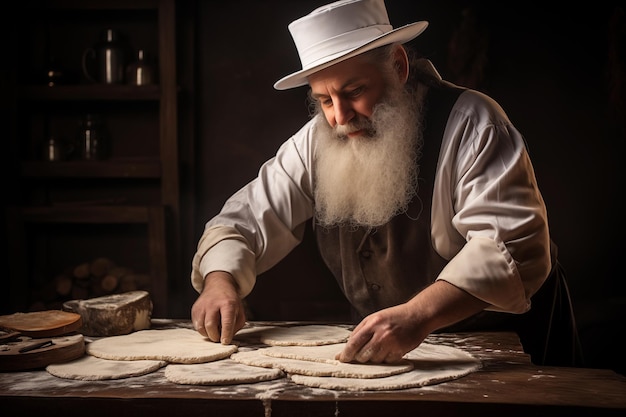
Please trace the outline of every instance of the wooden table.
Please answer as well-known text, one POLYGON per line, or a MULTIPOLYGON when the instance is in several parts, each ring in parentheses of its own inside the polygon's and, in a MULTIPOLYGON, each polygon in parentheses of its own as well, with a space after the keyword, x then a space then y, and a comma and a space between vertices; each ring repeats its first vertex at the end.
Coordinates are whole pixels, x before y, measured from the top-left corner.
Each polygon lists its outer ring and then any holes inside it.
MULTIPOLYGON (((182 385, 167 382, 162 369, 144 376, 108 381, 79 381, 56 378, 44 370, 0 373, 0 410, 3 416, 49 416, 54 415, 90 417, 99 416, 117 417, 196 416, 260 416, 264 417, 297 416, 361 417, 368 416, 482 416, 498 415, 532 417, 539 416, 601 415, 626 416, 626 377, 609 370, 596 369, 534 366, 523 352, 517 336, 512 333, 459 333, 432 335, 426 340, 461 348, 481 359, 483 367, 478 371, 456 380, 426 387, 389 391, 352 392, 311 388, 298 385, 285 378, 273 381, 227 386, 182 385)), ((189 326, 187 322, 157 320, 153 327, 189 326)))

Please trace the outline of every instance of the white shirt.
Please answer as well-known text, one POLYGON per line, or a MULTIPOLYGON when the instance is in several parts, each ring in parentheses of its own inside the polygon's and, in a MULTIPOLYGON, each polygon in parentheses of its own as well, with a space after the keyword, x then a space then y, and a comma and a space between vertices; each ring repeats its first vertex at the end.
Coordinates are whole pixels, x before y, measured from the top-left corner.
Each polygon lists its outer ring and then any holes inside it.
MULTIPOLYGON (((511 123, 501 107, 487 95, 468 89, 461 94, 450 113, 442 140, 433 192, 431 230, 434 248, 448 263, 437 278, 445 280, 490 304, 489 310, 522 313, 530 309, 530 298, 542 284, 550 270, 550 242, 546 208, 538 187, 523 137, 511 123)), ((231 273, 238 283, 242 298, 252 291, 257 275, 269 269, 286 256, 302 240, 305 223, 314 215, 313 185, 315 165, 313 157, 316 141, 314 123, 312 119, 281 146, 275 156, 262 166, 257 177, 227 200, 221 212, 207 223, 192 263, 192 285, 200 293, 204 277, 210 272, 219 270, 231 273)))

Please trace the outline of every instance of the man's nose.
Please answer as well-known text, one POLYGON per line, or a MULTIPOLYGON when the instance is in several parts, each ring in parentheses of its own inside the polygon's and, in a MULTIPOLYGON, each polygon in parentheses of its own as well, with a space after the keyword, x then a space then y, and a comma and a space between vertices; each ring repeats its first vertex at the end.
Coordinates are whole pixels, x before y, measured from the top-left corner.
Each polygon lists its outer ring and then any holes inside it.
POLYGON ((354 110, 350 104, 350 103, 343 100, 339 100, 334 104, 335 114, 335 122, 339 125, 344 125, 350 122, 354 118, 355 114, 354 110))

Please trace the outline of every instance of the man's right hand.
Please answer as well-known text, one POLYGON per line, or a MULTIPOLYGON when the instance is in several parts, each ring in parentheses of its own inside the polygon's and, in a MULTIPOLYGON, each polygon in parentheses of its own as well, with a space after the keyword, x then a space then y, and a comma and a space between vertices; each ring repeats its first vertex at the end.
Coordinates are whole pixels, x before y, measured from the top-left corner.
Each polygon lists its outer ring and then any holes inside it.
POLYGON ((193 305, 191 311, 191 316, 194 327, 199 333, 214 342, 220 342, 224 344, 230 344, 235 333, 245 325, 246 318, 242 301, 239 296, 238 287, 235 280, 229 273, 221 271, 215 271, 205 277, 203 290, 193 305))

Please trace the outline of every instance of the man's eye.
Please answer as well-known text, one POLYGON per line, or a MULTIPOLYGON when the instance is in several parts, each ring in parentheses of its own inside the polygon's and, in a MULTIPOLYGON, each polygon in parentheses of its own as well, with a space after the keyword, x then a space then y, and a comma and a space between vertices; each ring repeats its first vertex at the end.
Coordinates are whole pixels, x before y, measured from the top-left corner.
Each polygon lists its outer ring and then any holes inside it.
POLYGON ((360 87, 350 91, 349 94, 352 97, 356 97, 362 94, 364 90, 364 88, 362 87, 360 87))

